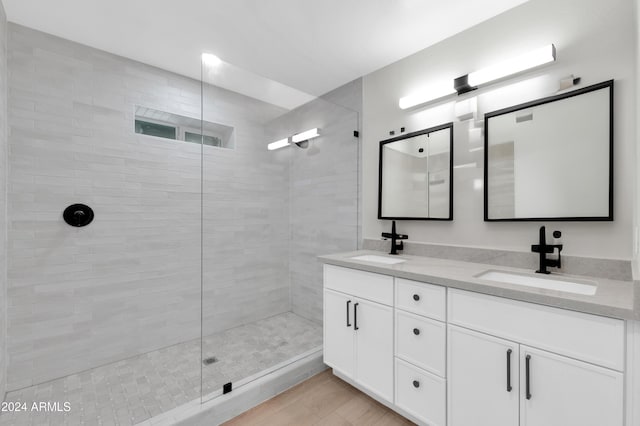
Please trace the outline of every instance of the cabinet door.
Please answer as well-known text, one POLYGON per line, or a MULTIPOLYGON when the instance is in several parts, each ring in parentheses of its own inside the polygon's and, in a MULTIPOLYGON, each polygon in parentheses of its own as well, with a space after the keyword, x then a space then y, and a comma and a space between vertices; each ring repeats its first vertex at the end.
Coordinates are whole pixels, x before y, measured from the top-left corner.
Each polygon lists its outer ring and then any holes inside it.
POLYGON ((521 426, 566 426, 570 425, 589 426, 623 426, 623 375, 618 372, 525 346, 521 346, 521 426), (527 381, 527 368, 529 372, 527 381))
POLYGON ((353 314, 354 298, 350 296, 329 290, 324 290, 324 363, 339 371, 343 374, 349 377, 354 377, 354 345, 355 339, 353 321, 354 321, 353 314))
POLYGON ((356 339, 356 381, 389 402, 393 402, 393 311, 391 307, 359 299, 354 306, 354 323, 356 339))
POLYGON ((519 400, 519 346, 515 343, 454 326, 448 325, 448 410, 449 426, 518 426, 519 400))

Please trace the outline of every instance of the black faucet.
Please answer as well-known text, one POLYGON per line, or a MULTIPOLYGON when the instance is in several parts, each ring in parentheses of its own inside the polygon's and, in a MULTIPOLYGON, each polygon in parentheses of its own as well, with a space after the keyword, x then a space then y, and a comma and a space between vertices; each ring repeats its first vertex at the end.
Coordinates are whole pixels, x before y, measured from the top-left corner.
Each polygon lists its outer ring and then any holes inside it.
MULTIPOLYGON (((563 246, 562 244, 546 244, 546 231, 545 226, 541 226, 539 232, 539 244, 531 246, 531 251, 535 253, 539 253, 539 269, 534 272, 538 273, 549 274, 546 267, 552 267, 561 268, 561 253, 563 246), (558 259, 547 259, 547 254, 552 254, 557 247, 558 251, 558 259)), ((561 232, 559 231, 553 231, 553 238, 561 238, 561 232)))
POLYGON ((383 233, 380 235, 384 238, 391 238, 391 250, 389 254, 394 255, 398 255, 397 250, 403 250, 403 242, 401 241, 397 244, 397 240, 400 240, 408 239, 408 235, 402 234, 396 234, 396 225, 395 220, 392 223, 392 228, 391 233, 383 233))

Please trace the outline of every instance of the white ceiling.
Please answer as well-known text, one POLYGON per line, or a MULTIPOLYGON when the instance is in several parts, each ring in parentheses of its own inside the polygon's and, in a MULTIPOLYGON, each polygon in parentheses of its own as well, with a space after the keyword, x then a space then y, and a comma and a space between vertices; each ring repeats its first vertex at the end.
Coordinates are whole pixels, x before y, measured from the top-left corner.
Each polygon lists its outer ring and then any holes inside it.
POLYGON ((521 0, 202 0, 2 0, 10 21, 190 77, 200 79, 200 56, 202 52, 214 53, 225 62, 312 95, 321 95, 354 79, 374 71, 527 1, 521 0))

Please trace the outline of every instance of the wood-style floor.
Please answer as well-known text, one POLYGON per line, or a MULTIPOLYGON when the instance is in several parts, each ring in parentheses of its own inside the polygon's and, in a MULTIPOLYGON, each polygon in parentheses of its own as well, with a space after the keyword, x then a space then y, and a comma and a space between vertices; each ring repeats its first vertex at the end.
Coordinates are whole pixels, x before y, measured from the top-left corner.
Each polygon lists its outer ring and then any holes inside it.
POLYGON ((412 423, 343 381, 334 376, 330 369, 319 374, 227 422, 224 426, 245 426, 254 425, 267 426, 308 425, 345 426, 354 425, 379 426, 414 425, 412 423))

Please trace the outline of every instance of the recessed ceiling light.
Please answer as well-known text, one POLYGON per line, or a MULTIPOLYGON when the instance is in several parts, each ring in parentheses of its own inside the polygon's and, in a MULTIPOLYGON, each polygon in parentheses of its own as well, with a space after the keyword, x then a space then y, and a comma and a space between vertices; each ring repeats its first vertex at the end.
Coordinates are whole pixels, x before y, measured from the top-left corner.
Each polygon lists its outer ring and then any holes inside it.
POLYGON ((211 67, 215 67, 221 64, 222 60, 220 58, 213 54, 207 53, 202 53, 202 61, 204 65, 211 67))

